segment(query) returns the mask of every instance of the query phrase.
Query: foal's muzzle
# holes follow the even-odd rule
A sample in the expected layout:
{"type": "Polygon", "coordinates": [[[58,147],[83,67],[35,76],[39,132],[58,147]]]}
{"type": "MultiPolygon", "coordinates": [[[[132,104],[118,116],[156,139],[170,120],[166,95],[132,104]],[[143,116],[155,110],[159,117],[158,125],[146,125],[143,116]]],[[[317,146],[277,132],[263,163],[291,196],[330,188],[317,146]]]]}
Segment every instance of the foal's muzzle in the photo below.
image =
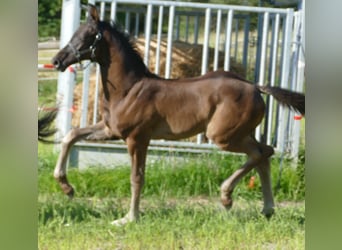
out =
{"type": "Polygon", "coordinates": [[[60,62],[58,59],[53,59],[52,62],[53,66],[54,64],[55,69],[59,70],[60,68],[61,63],[60,62]]]}
{"type": "Polygon", "coordinates": [[[67,66],[64,65],[63,61],[56,56],[56,58],[55,56],[52,60],[52,65],[53,63],[54,67],[56,70],[64,72],[67,67],[67,66]]]}
{"type": "Polygon", "coordinates": [[[82,57],[89,55],[90,59],[95,62],[95,55],[96,47],[98,43],[102,38],[102,33],[99,31],[96,35],[94,41],[88,48],[80,50],[76,48],[73,44],[69,42],[52,60],[52,64],[53,64],[56,70],[59,70],[63,72],[68,66],[72,64],[77,62],[80,63],[81,67],[81,68],[85,68],[81,65],[82,58],[83,59],[87,59],[82,57]]]}

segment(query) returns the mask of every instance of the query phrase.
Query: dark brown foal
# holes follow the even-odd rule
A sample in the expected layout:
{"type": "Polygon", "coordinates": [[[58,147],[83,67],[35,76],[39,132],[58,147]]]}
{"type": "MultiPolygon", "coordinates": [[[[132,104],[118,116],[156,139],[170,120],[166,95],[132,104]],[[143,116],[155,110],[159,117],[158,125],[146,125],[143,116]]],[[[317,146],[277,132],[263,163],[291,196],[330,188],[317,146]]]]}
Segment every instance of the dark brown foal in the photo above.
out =
{"type": "Polygon", "coordinates": [[[80,139],[122,139],[126,142],[131,159],[131,199],[130,210],[124,218],[114,221],[114,225],[121,225],[138,219],[140,196],[144,181],[145,165],[147,150],[151,139],[169,139],[174,140],[188,137],[202,132],[223,150],[244,153],[248,156],[247,162],[227,179],[223,183],[221,187],[221,199],[224,206],[228,208],[232,205],[232,193],[239,180],[255,167],[260,176],[264,201],[263,213],[269,218],[275,209],[271,187],[269,158],[273,153],[273,148],[255,140],[252,133],[264,117],[265,105],[261,93],[273,95],[280,103],[305,114],[305,95],[275,87],[257,86],[230,72],[218,71],[194,78],[173,80],[162,79],[149,71],[134,46],[125,35],[114,26],[100,20],[95,6],[89,5],[87,22],[79,27],[66,47],[61,50],[53,59],[53,63],[57,69],[63,71],[71,64],[87,59],[95,61],[100,65],[103,89],[102,104],[102,114],[103,120],[97,124],[89,127],[71,130],[62,141],[62,148],[55,168],[54,175],[67,195],[72,196],[74,192],[66,177],[66,164],[67,156],[72,145],[80,139]]]}

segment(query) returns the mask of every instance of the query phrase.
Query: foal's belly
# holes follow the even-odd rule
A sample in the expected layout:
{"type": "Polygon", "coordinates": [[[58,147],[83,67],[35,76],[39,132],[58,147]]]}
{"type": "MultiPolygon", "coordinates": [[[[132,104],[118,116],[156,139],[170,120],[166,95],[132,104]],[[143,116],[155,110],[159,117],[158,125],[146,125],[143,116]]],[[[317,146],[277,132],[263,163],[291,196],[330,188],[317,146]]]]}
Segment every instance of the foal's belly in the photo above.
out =
{"type": "Polygon", "coordinates": [[[204,123],[200,123],[190,126],[186,126],[186,124],[182,123],[175,125],[170,124],[165,122],[162,123],[157,125],[153,130],[152,135],[152,139],[160,139],[173,140],[177,140],[187,138],[193,136],[197,134],[205,131],[205,127],[204,123]]]}

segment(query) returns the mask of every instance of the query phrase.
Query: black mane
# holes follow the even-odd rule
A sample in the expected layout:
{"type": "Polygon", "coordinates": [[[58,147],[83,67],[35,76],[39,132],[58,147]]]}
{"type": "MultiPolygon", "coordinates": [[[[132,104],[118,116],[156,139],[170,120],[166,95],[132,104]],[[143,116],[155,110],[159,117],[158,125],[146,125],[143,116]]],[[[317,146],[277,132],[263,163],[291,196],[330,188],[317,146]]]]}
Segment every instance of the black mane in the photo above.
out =
{"type": "Polygon", "coordinates": [[[109,30],[112,35],[112,37],[117,43],[123,56],[124,60],[124,66],[127,73],[132,69],[135,71],[140,72],[145,76],[152,77],[159,77],[149,71],[149,70],[145,64],[142,57],[139,52],[135,43],[128,33],[125,32],[121,27],[121,26],[115,23],[101,22],[99,26],[101,30],[109,30]]]}

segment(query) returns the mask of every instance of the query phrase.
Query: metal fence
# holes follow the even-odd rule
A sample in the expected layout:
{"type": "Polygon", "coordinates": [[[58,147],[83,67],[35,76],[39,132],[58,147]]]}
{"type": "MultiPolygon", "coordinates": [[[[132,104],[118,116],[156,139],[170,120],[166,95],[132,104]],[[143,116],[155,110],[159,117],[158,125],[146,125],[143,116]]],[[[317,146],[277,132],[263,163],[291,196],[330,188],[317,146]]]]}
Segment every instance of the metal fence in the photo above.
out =
{"type": "MultiPolygon", "coordinates": [[[[122,25],[126,31],[136,38],[144,37],[144,47],[143,56],[145,64],[151,66],[151,45],[152,39],[157,40],[154,48],[154,70],[158,75],[161,69],[160,58],[162,41],[166,43],[166,55],[164,73],[164,78],[170,78],[172,67],[172,53],[174,41],[181,41],[190,45],[201,45],[202,52],[200,73],[204,74],[210,70],[222,69],[231,70],[232,61],[240,63],[245,71],[245,77],[261,85],[268,84],[303,92],[303,50],[301,46],[304,32],[302,12],[295,13],[293,9],[282,9],[196,3],[164,1],[110,0],[88,1],[99,6],[101,20],[112,20],[122,25]],[[220,56],[225,58],[219,61],[220,56]]],[[[256,139],[262,140],[275,147],[277,151],[289,153],[295,157],[298,153],[300,135],[300,117],[292,111],[285,109],[277,104],[272,97],[265,98],[267,106],[266,118],[256,130],[256,139]]],[[[98,93],[100,88],[99,67],[94,65],[85,69],[83,73],[83,92],[81,110],[80,127],[88,125],[86,116],[93,116],[92,122],[96,123],[98,119],[98,93]],[[94,106],[92,115],[88,111],[89,78],[94,66],[96,70],[96,82],[94,106]]],[[[189,148],[198,145],[207,148],[215,147],[209,142],[205,142],[202,134],[198,135],[196,142],[188,142],[189,148]]],[[[66,128],[62,133],[66,133],[71,126],[70,124],[62,126],[66,128]]],[[[79,23],[79,18],[76,14],[74,21],[79,23]]],[[[70,23],[70,20],[62,20],[62,22],[70,23]]],[[[61,48],[63,43],[61,38],[61,48]]],[[[175,143],[170,143],[174,147],[175,143]]],[[[179,144],[184,145],[184,141],[179,144]]],[[[164,141],[163,145],[168,143],[164,141]]]]}

